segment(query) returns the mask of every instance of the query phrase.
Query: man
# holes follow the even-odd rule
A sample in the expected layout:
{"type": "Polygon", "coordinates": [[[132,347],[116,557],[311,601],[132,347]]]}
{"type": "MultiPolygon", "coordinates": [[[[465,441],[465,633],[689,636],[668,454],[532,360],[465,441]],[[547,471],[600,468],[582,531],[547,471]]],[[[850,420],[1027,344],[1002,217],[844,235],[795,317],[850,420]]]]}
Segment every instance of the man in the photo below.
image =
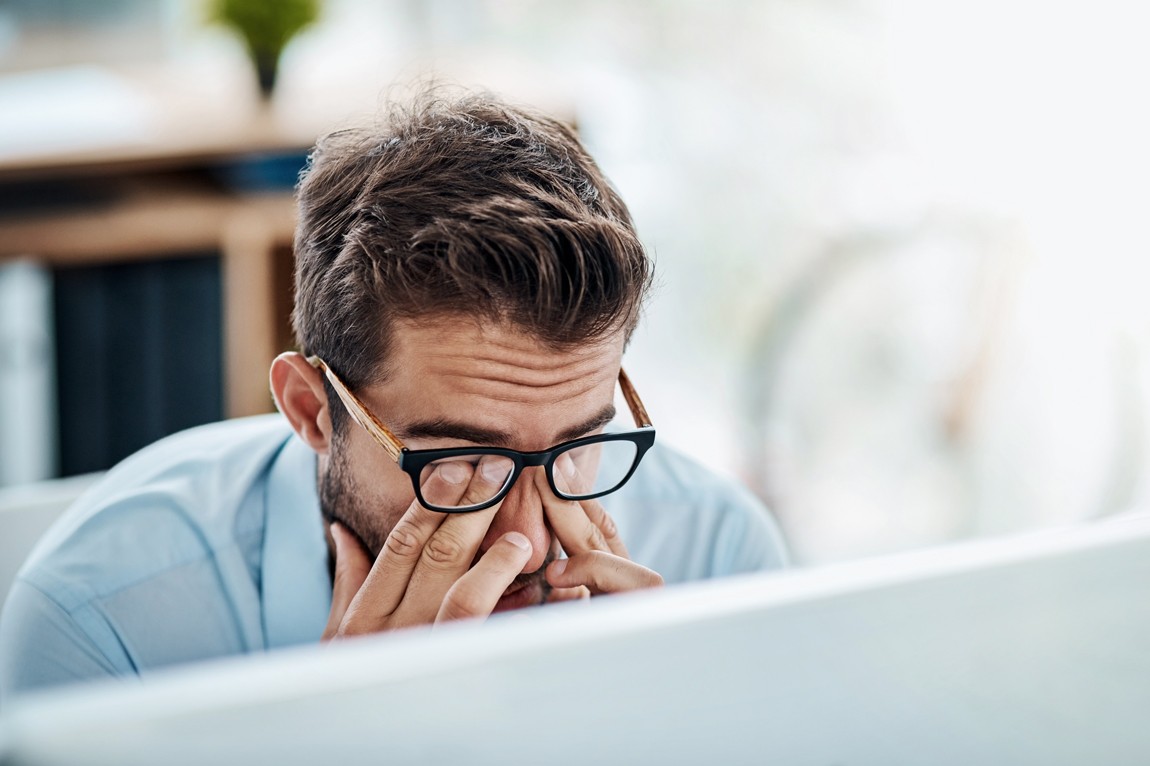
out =
{"type": "Polygon", "coordinates": [[[121,463],[75,505],[38,546],[21,572],[0,620],[0,691],[7,697],[27,689],[104,676],[139,675],[176,663],[463,618],[483,618],[492,612],[783,565],[785,555],[773,522],[747,493],[672,452],[655,446],[650,418],[622,369],[622,356],[651,281],[651,268],[623,202],[567,127],[485,96],[444,99],[426,96],[376,132],[340,132],[319,143],[299,189],[295,326],[302,353],[284,353],[271,365],[271,388],[281,414],[208,426],[165,439],[121,463]],[[634,428],[610,428],[616,384],[624,394],[634,428]]]}

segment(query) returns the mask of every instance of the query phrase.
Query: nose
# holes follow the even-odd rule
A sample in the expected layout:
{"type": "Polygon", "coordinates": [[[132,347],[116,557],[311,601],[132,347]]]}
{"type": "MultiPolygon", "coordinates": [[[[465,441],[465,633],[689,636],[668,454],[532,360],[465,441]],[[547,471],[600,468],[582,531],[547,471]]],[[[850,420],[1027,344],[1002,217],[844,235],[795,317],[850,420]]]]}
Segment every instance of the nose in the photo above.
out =
{"type": "Polygon", "coordinates": [[[532,547],[532,554],[524,568],[525,573],[533,572],[542,567],[551,546],[551,533],[545,522],[542,499],[539,494],[532,471],[544,470],[540,467],[529,467],[524,469],[507,495],[503,500],[481,545],[481,552],[485,552],[503,535],[511,531],[519,532],[527,537],[532,547]]]}

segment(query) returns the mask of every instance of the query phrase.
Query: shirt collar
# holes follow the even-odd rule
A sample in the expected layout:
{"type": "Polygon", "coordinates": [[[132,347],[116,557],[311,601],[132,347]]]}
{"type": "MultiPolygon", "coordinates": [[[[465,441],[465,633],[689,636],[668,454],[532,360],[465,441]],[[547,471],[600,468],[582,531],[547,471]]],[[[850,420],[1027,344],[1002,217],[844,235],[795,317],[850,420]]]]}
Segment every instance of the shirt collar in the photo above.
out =
{"type": "Polygon", "coordinates": [[[262,612],[267,649],[320,641],[331,607],[332,586],[328,570],[328,550],[322,523],[317,490],[317,465],[315,453],[293,434],[276,457],[269,472],[265,497],[265,526],[262,559],[262,612]]]}

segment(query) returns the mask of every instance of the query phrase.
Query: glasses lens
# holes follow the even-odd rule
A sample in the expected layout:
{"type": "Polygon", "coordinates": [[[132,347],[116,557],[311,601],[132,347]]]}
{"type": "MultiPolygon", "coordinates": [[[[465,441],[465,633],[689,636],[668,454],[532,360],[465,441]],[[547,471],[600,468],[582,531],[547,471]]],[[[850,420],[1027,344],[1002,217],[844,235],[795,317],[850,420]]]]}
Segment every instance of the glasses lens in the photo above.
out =
{"type": "Polygon", "coordinates": [[[556,459],[553,471],[556,487],[562,495],[575,499],[613,491],[621,486],[635,463],[638,450],[635,443],[625,440],[599,442],[574,448],[566,451],[556,459]]]}
{"type": "Polygon", "coordinates": [[[465,454],[440,459],[427,464],[421,471],[420,484],[425,505],[432,508],[457,509],[481,505],[495,497],[509,484],[515,463],[508,457],[497,455],[465,454]],[[428,492],[428,484],[436,470],[451,481],[445,486],[436,486],[434,492],[428,492]],[[453,485],[458,483],[458,477],[463,477],[462,489],[453,485]]]}

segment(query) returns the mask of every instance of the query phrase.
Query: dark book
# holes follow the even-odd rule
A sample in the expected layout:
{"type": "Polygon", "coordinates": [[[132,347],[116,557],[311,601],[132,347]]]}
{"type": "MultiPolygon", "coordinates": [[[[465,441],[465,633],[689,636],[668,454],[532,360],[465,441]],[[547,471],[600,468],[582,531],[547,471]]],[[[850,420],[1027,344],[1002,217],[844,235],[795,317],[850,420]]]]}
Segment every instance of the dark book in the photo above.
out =
{"type": "Polygon", "coordinates": [[[214,254],[144,262],[58,269],[55,276],[55,306],[60,472],[65,476],[108,468],[135,451],[164,436],[189,427],[224,418],[220,261],[214,254]]]}

